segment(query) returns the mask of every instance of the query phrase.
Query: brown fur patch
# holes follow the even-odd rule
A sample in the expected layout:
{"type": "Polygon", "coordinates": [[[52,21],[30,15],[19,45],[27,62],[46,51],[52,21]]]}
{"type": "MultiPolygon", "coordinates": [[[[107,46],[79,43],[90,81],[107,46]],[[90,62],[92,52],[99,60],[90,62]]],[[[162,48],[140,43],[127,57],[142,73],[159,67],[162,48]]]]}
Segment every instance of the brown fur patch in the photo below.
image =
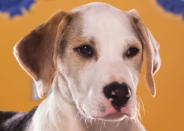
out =
{"type": "MultiPolygon", "coordinates": [[[[78,71],[86,64],[91,60],[87,59],[86,59],[81,56],[74,51],[74,48],[78,47],[85,44],[91,45],[94,49],[96,49],[94,41],[92,39],[82,36],[82,20],[80,12],[76,13],[70,14],[68,14],[65,19],[61,22],[58,29],[57,40],[55,49],[56,49],[55,55],[56,59],[59,58],[68,70],[69,73],[70,71],[69,70],[73,70],[78,71]],[[69,67],[72,66],[74,67],[69,67]],[[79,69],[74,69],[77,68],[79,69]]],[[[97,59],[97,54],[95,50],[95,57],[93,58],[97,59]]],[[[57,66],[57,61],[56,64],[57,66]]]]}
{"type": "MultiPolygon", "coordinates": [[[[45,90],[46,93],[48,89],[49,89],[52,82],[55,70],[53,59],[54,45],[56,37],[57,29],[58,25],[63,17],[67,14],[64,12],[60,11],[55,14],[46,22],[45,22],[35,29],[29,34],[20,41],[16,46],[16,50],[15,54],[18,59],[20,63],[23,67],[29,74],[34,80],[43,82],[37,87],[41,89],[38,90],[45,90]]],[[[40,93],[43,95],[44,92],[40,93]]]]}

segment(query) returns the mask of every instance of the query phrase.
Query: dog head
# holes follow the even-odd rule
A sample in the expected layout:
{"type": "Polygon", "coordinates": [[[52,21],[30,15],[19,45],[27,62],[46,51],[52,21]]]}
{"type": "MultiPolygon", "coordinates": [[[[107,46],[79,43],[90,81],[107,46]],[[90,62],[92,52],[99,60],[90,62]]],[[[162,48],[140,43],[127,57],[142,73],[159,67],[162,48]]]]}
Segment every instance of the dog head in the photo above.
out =
{"type": "Polygon", "coordinates": [[[156,93],[153,79],[153,75],[156,73],[160,66],[159,48],[148,28],[144,24],[138,14],[135,10],[127,11],[122,11],[104,3],[91,3],[76,8],[68,12],[61,11],[55,14],[49,20],[38,27],[16,44],[14,53],[21,66],[33,79],[37,85],[37,90],[40,97],[44,96],[48,91],[53,81],[53,79],[57,77],[59,85],[58,87],[65,96],[66,99],[72,99],[80,113],[87,118],[96,119],[116,120],[123,119],[125,115],[134,118],[136,114],[136,90],[144,56],[146,56],[147,69],[146,78],[148,86],[154,97],[156,93]],[[61,85],[66,85],[66,89],[61,85]]]}

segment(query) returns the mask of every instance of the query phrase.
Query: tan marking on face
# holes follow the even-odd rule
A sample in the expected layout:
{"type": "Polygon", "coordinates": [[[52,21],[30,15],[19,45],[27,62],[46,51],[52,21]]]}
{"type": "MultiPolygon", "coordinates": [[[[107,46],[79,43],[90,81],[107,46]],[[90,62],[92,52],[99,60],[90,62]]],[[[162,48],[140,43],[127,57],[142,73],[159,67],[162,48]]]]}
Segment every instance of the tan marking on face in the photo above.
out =
{"type": "Polygon", "coordinates": [[[97,60],[97,56],[96,47],[94,42],[93,39],[91,39],[82,35],[82,24],[81,17],[79,12],[75,13],[72,13],[67,16],[69,18],[65,18],[65,21],[61,22],[60,26],[58,29],[58,30],[62,30],[62,32],[59,32],[57,36],[58,38],[56,50],[56,54],[55,55],[59,60],[62,64],[62,68],[64,68],[66,72],[64,72],[71,75],[69,76],[77,76],[78,72],[87,64],[91,61],[97,60]],[[81,56],[75,51],[74,52],[74,48],[81,46],[83,45],[90,45],[94,50],[94,54],[93,58],[85,58],[81,56]],[[74,74],[71,72],[75,72],[74,74]],[[63,29],[64,27],[64,31],[63,29]]]}
{"type": "MultiPolygon", "coordinates": [[[[132,63],[135,67],[138,72],[142,71],[141,70],[143,59],[143,47],[141,43],[141,41],[139,41],[138,37],[137,40],[131,41],[127,41],[127,46],[125,47],[125,51],[129,49],[127,48],[134,47],[135,47],[139,49],[139,51],[137,55],[132,58],[124,58],[124,59],[132,62],[132,63]]],[[[123,53],[123,57],[126,57],[124,55],[123,53]]]]}

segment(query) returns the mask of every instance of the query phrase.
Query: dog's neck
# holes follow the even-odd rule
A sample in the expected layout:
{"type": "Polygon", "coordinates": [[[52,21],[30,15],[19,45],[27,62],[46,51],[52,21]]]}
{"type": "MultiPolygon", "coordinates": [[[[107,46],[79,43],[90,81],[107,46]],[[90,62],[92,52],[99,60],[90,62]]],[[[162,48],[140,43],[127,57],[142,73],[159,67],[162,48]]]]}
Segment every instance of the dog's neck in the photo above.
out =
{"type": "Polygon", "coordinates": [[[60,85],[57,80],[58,79],[57,77],[54,81],[51,94],[40,104],[34,116],[33,117],[32,121],[28,127],[27,131],[80,131],[136,131],[144,131],[144,129],[142,125],[138,120],[139,119],[130,120],[132,119],[126,118],[125,120],[118,122],[114,122],[98,120],[85,120],[85,119],[78,111],[74,102],[67,99],[68,92],[66,91],[68,87],[63,83],[62,84],[62,92],[60,89],[58,85],[60,85]]]}

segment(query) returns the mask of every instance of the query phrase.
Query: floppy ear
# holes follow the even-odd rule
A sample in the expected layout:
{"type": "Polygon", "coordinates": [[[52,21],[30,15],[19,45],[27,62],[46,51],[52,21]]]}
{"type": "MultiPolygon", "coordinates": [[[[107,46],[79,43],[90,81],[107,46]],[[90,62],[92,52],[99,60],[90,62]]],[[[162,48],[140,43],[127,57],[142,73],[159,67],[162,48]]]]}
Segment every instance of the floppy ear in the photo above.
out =
{"type": "Polygon", "coordinates": [[[14,54],[17,60],[21,66],[32,78],[35,81],[38,95],[40,97],[42,97],[46,95],[52,83],[55,71],[54,60],[53,56],[54,54],[54,50],[56,38],[57,30],[59,24],[66,15],[66,13],[62,11],[59,11],[50,18],[50,19],[39,26],[17,43],[14,48],[14,54]]]}
{"type": "Polygon", "coordinates": [[[156,94],[156,91],[153,77],[158,70],[159,70],[161,63],[159,52],[159,46],[153,36],[149,30],[144,24],[140,17],[135,9],[128,11],[128,14],[130,14],[132,22],[132,24],[134,28],[137,33],[139,38],[143,44],[144,48],[144,52],[146,56],[147,71],[146,72],[146,79],[148,88],[149,88],[152,95],[153,96],[157,95],[156,94]]]}

